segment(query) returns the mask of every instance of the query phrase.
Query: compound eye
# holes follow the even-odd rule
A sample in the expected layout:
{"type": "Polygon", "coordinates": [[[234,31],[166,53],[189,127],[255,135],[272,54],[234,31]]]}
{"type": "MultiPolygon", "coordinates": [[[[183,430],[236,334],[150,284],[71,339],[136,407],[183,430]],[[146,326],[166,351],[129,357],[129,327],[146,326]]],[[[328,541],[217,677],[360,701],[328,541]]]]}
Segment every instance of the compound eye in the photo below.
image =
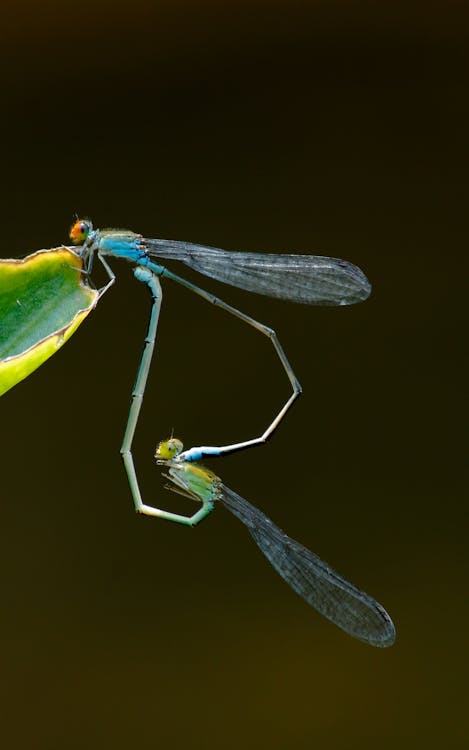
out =
{"type": "Polygon", "coordinates": [[[77,245],[81,244],[86,241],[87,238],[92,230],[92,223],[87,220],[77,220],[72,226],[69,233],[69,236],[73,243],[77,245]]]}
{"type": "Polygon", "coordinates": [[[175,438],[169,438],[169,439],[161,441],[156,450],[155,455],[156,458],[162,460],[170,460],[176,457],[182,452],[183,448],[183,444],[179,439],[175,438]]]}

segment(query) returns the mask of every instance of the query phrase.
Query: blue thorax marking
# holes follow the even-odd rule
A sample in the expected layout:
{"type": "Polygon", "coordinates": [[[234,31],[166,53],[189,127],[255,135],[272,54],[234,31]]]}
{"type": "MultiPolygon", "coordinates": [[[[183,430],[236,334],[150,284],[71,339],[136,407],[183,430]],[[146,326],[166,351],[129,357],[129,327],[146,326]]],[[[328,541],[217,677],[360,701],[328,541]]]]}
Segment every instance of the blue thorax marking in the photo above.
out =
{"type": "Polygon", "coordinates": [[[129,261],[148,268],[155,274],[159,276],[164,274],[165,268],[151,260],[142,245],[142,239],[140,235],[130,232],[102,232],[97,234],[92,240],[98,251],[105,255],[112,256],[125,259],[129,261]]]}
{"type": "Polygon", "coordinates": [[[98,246],[100,252],[107,255],[111,255],[124,258],[130,261],[138,263],[142,255],[146,257],[145,253],[140,247],[140,237],[132,233],[125,233],[119,234],[103,234],[99,237],[98,246]]]}

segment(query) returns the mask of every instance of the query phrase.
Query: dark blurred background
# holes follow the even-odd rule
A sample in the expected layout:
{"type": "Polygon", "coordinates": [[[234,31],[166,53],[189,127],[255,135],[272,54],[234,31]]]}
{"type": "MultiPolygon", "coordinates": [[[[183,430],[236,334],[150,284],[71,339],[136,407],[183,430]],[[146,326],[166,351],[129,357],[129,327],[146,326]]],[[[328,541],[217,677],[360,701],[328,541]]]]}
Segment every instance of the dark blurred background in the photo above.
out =
{"type": "MultiPolygon", "coordinates": [[[[1,3],[2,257],[13,257],[64,242],[75,212],[92,218],[97,226],[125,226],[151,237],[179,238],[231,249],[314,252],[346,258],[363,267],[373,284],[372,299],[354,308],[318,309],[277,302],[213,283],[177,266],[172,267],[277,330],[305,392],[269,445],[210,465],[226,482],[387,607],[397,625],[398,641],[389,651],[374,650],[350,638],[309,609],[273,572],[241,525],[221,508],[196,531],[136,516],[118,453],[148,314],[148,296],[125,263],[113,262],[118,282],[65,348],[1,400],[2,450],[0,672],[0,735],[4,748],[256,748],[461,748],[467,740],[467,553],[464,517],[467,482],[467,212],[468,134],[467,7],[464,3],[244,1],[80,2],[1,3]]],[[[145,500],[170,508],[188,507],[165,491],[152,459],[155,443],[173,430],[187,445],[227,443],[260,434],[289,394],[289,385],[267,340],[167,281],[153,369],[134,450],[145,500]]]]}

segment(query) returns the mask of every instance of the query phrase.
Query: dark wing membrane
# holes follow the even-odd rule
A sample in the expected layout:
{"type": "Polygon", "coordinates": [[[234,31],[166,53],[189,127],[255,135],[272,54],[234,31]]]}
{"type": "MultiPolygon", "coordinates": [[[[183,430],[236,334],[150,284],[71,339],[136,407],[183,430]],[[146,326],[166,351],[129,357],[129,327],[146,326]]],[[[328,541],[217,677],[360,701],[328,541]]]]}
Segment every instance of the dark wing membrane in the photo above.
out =
{"type": "Polygon", "coordinates": [[[186,242],[155,239],[144,239],[141,243],[151,257],[181,261],[193,269],[214,279],[242,289],[276,298],[285,299],[305,304],[322,305],[347,305],[365,300],[371,292],[371,285],[362,271],[356,266],[344,260],[320,256],[285,254],[270,254],[227,251],[186,242]]]}
{"type": "Polygon", "coordinates": [[[387,647],[392,645],[395,639],[395,630],[391,619],[383,607],[371,597],[346,580],[318,557],[306,548],[289,537],[259,510],[223,484],[222,502],[235,516],[245,524],[254,540],[271,564],[288,584],[311,606],[350,635],[371,645],[379,647],[387,647]]]}

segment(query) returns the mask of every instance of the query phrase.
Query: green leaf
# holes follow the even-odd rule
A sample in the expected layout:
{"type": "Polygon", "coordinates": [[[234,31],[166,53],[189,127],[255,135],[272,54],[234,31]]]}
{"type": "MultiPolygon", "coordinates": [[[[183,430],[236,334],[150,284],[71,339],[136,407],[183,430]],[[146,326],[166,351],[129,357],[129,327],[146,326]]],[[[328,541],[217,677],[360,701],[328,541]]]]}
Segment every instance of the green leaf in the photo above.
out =
{"type": "Polygon", "coordinates": [[[99,292],[86,286],[81,258],[65,246],[35,253],[20,260],[0,260],[0,395],[25,378],[51,356],[66,342],[97,303],[99,292]]]}

